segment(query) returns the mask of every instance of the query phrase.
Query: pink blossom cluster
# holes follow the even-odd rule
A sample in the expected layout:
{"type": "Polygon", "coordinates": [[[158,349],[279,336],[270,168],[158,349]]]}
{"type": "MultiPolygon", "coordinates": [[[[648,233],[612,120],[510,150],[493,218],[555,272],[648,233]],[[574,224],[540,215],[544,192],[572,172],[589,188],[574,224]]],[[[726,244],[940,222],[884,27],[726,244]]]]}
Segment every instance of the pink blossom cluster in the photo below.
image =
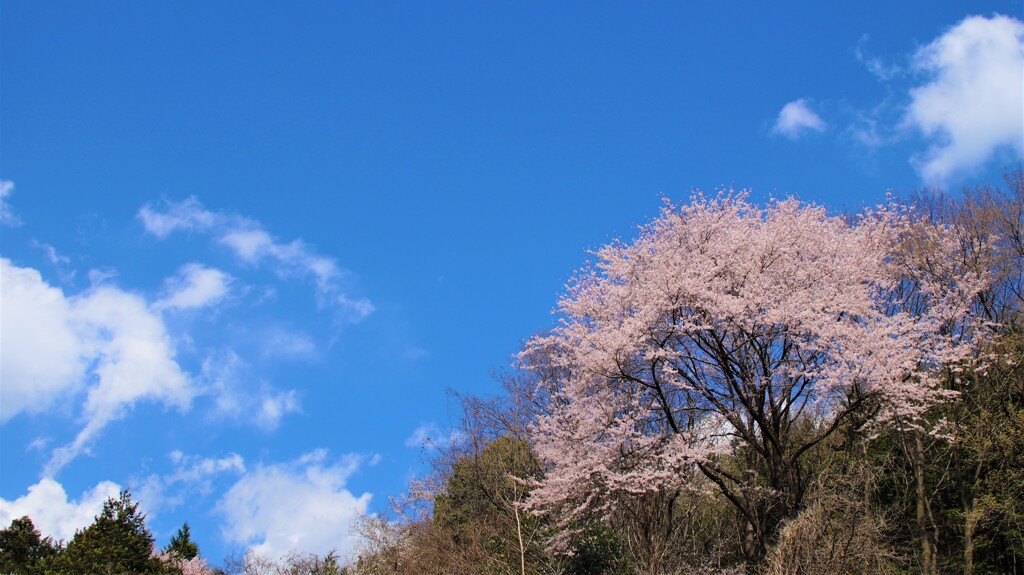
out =
{"type": "Polygon", "coordinates": [[[189,559],[184,559],[164,552],[160,552],[157,556],[163,563],[172,565],[181,570],[182,575],[213,575],[214,571],[207,565],[207,561],[203,558],[199,556],[189,559]]]}
{"type": "Polygon", "coordinates": [[[936,376],[938,368],[963,361],[973,351],[972,299],[988,279],[957,264],[955,235],[951,229],[914,218],[912,211],[896,205],[882,206],[855,219],[829,216],[824,208],[790,199],[770,202],[764,209],[749,202],[746,195],[729,193],[712,198],[696,195],[688,205],[670,205],[630,243],[616,242],[595,252],[597,263],[576,273],[558,304],[559,324],[552,332],[529,339],[519,359],[540,374],[539,395],[546,398],[547,412],[534,423],[533,441],[550,471],[529,502],[536,509],[558,507],[567,523],[584,511],[603,510],[610,494],[694,487],[695,465],[729,448],[735,438],[756,436],[766,423],[756,418],[764,409],[787,418],[808,417],[825,426],[871,402],[869,425],[898,421],[918,425],[924,410],[949,396],[936,376]]]}

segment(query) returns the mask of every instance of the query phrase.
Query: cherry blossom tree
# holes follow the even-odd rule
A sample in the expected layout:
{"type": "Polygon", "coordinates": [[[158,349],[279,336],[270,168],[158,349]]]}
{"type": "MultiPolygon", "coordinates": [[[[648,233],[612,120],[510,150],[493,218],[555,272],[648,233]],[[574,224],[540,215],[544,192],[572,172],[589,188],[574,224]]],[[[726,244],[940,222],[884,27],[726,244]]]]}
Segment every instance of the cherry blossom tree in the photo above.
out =
{"type": "Polygon", "coordinates": [[[935,370],[964,361],[972,351],[975,332],[970,302],[987,278],[956,266],[954,234],[947,227],[921,224],[909,210],[893,205],[867,211],[856,218],[830,217],[824,208],[789,199],[757,207],[743,194],[728,193],[711,199],[697,194],[688,205],[670,205],[630,243],[617,242],[595,251],[596,263],[578,272],[558,304],[559,326],[529,340],[519,358],[540,375],[536,395],[546,406],[532,428],[532,439],[549,472],[529,500],[534,509],[558,512],[566,533],[583,514],[607,512],[615,496],[710,486],[730,501],[744,519],[744,553],[752,563],[761,559],[783,520],[796,516],[813,472],[807,454],[844,424],[866,429],[892,422],[925,427],[924,411],[949,397],[935,370]]]}

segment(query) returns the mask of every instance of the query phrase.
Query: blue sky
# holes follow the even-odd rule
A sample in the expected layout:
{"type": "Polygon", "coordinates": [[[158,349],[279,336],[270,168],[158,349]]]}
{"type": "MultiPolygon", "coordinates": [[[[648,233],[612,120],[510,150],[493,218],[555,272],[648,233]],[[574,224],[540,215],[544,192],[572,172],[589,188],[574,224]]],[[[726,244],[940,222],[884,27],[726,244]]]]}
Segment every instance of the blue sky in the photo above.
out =
{"type": "Polygon", "coordinates": [[[306,3],[300,10],[273,3],[145,2],[50,2],[11,0],[0,10],[0,280],[0,522],[28,513],[47,534],[67,538],[91,520],[105,496],[129,486],[142,502],[160,545],[187,519],[204,553],[216,564],[229,550],[348,549],[352,511],[378,512],[421,470],[424,437],[444,441],[456,416],[444,390],[486,394],[496,391],[490,372],[508,366],[521,341],[552,323],[551,310],[564,283],[592,249],[632,231],[659,210],[662,196],[684,201],[693,189],[750,188],[755,200],[791,195],[838,210],[860,208],[924,186],[993,183],[1024,154],[1024,11],[1018,1],[810,3],[531,3],[306,3]]]}

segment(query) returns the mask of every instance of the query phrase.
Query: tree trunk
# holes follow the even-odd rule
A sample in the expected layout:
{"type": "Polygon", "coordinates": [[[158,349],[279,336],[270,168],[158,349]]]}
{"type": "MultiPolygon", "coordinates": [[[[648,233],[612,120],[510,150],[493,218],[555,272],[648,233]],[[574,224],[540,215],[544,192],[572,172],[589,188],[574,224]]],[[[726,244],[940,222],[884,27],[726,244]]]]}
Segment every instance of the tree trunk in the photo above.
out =
{"type": "Polygon", "coordinates": [[[525,546],[523,536],[519,509],[517,505],[513,504],[513,510],[514,510],[517,533],[517,538],[519,546],[521,575],[526,575],[525,560],[525,546]]]}
{"type": "Polygon", "coordinates": [[[964,575],[973,575],[974,534],[977,522],[972,509],[968,514],[965,526],[964,559],[964,575]]]}
{"type": "Polygon", "coordinates": [[[923,442],[918,432],[914,432],[915,446],[913,461],[916,489],[916,517],[921,549],[921,555],[922,573],[926,575],[935,575],[934,568],[935,564],[934,557],[935,550],[933,548],[927,526],[925,473],[924,466],[925,460],[923,442]]]}

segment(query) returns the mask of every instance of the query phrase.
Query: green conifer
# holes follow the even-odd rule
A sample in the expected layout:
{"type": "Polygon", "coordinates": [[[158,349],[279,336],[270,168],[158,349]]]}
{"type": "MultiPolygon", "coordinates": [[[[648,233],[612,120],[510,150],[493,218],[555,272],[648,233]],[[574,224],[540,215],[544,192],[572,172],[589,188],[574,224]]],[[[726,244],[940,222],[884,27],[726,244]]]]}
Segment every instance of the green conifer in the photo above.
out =
{"type": "Polygon", "coordinates": [[[171,539],[169,544],[165,549],[166,553],[180,559],[190,560],[199,555],[199,550],[198,546],[191,538],[189,525],[186,521],[183,525],[171,539]]]}
{"type": "Polygon", "coordinates": [[[76,533],[65,549],[48,562],[47,573],[64,574],[143,575],[162,573],[163,563],[153,556],[153,537],[145,525],[145,515],[139,512],[137,503],[132,501],[128,491],[122,491],[118,498],[110,498],[105,502],[101,512],[92,524],[76,533]]]}
{"type": "Polygon", "coordinates": [[[0,531],[0,573],[16,575],[34,575],[41,572],[41,564],[44,559],[56,553],[57,547],[49,537],[43,538],[28,516],[13,520],[9,527],[0,531]]]}

